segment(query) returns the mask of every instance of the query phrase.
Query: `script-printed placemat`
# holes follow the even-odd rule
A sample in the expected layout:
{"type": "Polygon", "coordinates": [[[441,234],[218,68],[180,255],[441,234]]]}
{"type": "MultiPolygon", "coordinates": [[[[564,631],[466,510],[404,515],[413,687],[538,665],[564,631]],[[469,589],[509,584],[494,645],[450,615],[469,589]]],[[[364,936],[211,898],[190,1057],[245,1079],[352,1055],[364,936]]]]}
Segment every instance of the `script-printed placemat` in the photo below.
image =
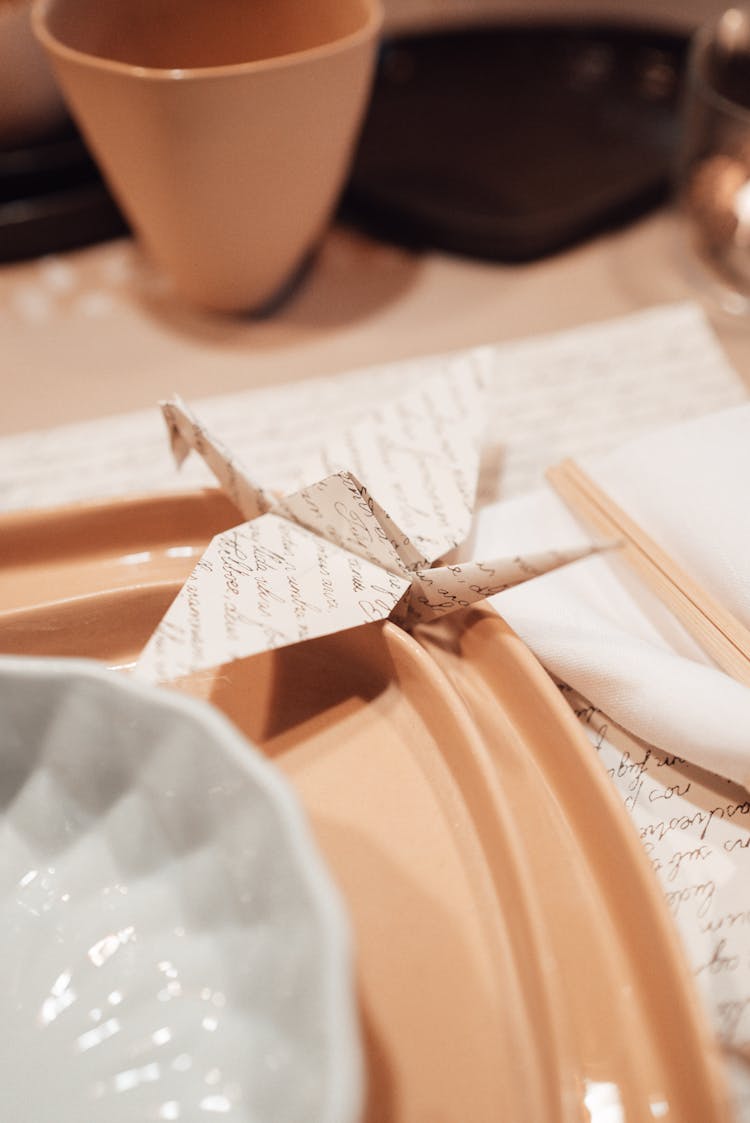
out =
{"type": "MultiPolygon", "coordinates": [[[[690,303],[655,308],[612,321],[514,343],[482,347],[491,374],[487,432],[478,504],[516,495],[538,486],[546,467],[564,457],[602,451],[656,426],[692,417],[746,400],[747,390],[724,356],[699,307],[690,303]]],[[[190,488],[213,482],[202,462],[192,457],[178,474],[171,459],[156,399],[168,396],[180,386],[154,386],[154,409],[0,439],[0,510],[40,507],[136,492],[190,488]]],[[[423,358],[368,368],[344,375],[193,401],[204,422],[243,460],[256,479],[272,487],[294,487],[298,468],[312,450],[357,419],[369,407],[461,361],[461,355],[423,358]]]]}

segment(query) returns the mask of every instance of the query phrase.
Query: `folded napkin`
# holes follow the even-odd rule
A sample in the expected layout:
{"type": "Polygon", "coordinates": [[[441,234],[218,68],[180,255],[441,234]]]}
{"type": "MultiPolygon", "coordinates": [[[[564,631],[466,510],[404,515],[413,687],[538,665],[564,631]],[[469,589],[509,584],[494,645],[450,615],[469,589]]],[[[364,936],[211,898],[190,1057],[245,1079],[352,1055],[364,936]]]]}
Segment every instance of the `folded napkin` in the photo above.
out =
{"type": "MultiPolygon", "coordinates": [[[[635,577],[613,551],[575,564],[493,598],[497,609],[551,672],[638,739],[750,788],[750,690],[717,668],[666,607],[635,577]]],[[[581,460],[582,467],[680,566],[744,624],[750,626],[750,524],[746,494],[750,481],[750,406],[741,406],[654,432],[605,455],[581,460]]],[[[480,511],[474,549],[488,554],[582,544],[590,538],[550,488],[480,511]]]]}

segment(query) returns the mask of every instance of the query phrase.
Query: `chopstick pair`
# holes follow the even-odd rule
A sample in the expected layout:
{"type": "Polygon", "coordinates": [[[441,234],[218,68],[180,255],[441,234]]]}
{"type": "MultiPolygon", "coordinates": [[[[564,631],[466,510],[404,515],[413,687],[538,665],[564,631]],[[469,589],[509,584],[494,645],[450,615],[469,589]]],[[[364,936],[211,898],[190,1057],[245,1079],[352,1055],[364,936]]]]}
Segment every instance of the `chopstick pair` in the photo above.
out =
{"type": "Polygon", "coordinates": [[[750,686],[750,631],[696,582],[572,460],[568,459],[547,471],[547,478],[558,494],[591,529],[610,538],[618,538],[622,543],[622,556],[680,621],[686,629],[721,669],[743,684],[750,686]]]}

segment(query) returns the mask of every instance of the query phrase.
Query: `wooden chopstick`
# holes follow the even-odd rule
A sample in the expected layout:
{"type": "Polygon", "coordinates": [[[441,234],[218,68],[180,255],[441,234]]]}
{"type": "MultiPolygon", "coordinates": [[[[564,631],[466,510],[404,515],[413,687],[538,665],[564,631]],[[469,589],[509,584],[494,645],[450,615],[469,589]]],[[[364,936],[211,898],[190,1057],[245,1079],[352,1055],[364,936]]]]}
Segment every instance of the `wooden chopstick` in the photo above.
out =
{"type": "Polygon", "coordinates": [[[696,582],[572,460],[568,459],[547,471],[547,478],[559,495],[581,519],[597,532],[622,541],[621,554],[652,590],[667,606],[719,667],[740,682],[750,686],[750,631],[696,582]]]}

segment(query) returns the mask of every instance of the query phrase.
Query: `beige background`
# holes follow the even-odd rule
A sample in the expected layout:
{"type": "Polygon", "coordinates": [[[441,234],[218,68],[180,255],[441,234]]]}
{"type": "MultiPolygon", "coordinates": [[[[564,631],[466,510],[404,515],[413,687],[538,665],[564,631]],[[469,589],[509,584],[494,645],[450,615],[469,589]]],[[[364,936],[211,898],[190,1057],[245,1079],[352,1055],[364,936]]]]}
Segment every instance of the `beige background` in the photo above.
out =
{"type": "MultiPolygon", "coordinates": [[[[122,239],[87,250],[0,269],[0,369],[4,393],[0,432],[6,434],[148,407],[169,388],[191,398],[294,381],[389,360],[514,339],[606,319],[658,304],[702,296],[690,280],[673,215],[665,211],[536,264],[506,267],[432,253],[416,254],[375,242],[348,228],[333,227],[295,288],[274,312],[263,318],[229,317],[193,311],[172,297],[162,278],[154,274],[131,239],[122,239]]],[[[750,389],[750,320],[730,318],[704,301],[712,323],[729,357],[750,389]]]]}

